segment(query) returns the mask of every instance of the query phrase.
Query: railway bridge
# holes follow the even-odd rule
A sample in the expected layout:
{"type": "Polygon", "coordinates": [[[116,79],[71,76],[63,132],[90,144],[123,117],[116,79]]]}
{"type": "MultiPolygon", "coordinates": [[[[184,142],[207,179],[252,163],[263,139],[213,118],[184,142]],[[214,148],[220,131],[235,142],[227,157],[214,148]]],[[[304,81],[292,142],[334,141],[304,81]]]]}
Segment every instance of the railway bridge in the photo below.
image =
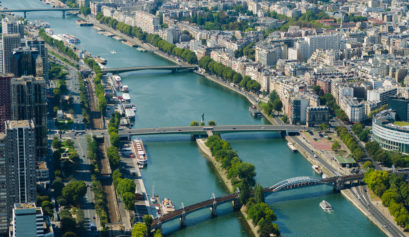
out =
{"type": "Polygon", "coordinates": [[[27,12],[45,12],[58,11],[62,12],[62,15],[64,19],[66,15],[66,12],[71,11],[78,11],[81,9],[77,8],[35,8],[31,9],[29,8],[27,9],[2,9],[1,8],[0,13],[22,13],[20,12],[24,13],[24,18],[28,17],[27,16],[27,12]]]}
{"type": "MultiPolygon", "coordinates": [[[[363,180],[364,174],[354,174],[356,175],[336,176],[328,178],[317,178],[305,176],[290,178],[277,183],[273,186],[264,188],[265,195],[270,195],[277,192],[313,186],[320,185],[329,185],[333,187],[334,191],[350,188],[350,187],[363,184],[363,180]]],[[[236,190],[237,192],[220,197],[216,197],[212,196],[210,199],[181,208],[154,219],[152,225],[152,229],[161,228],[161,225],[175,219],[179,219],[181,227],[185,226],[186,215],[193,212],[206,208],[210,208],[211,216],[213,217],[217,216],[217,206],[231,201],[234,210],[239,210],[241,206],[239,197],[240,191],[236,190]]]]}

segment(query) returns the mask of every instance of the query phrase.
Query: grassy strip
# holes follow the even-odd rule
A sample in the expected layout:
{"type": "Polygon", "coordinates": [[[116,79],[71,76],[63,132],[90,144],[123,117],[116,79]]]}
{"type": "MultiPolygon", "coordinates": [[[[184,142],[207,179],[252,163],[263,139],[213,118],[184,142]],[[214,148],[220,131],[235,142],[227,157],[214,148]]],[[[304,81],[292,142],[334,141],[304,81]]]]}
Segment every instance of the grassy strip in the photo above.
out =
{"type": "Polygon", "coordinates": [[[99,110],[102,115],[105,114],[106,109],[107,105],[107,101],[105,97],[105,93],[104,89],[102,85],[102,72],[100,67],[96,61],[94,59],[90,58],[85,58],[84,61],[90,68],[92,68],[96,75],[95,76],[94,80],[96,96],[97,96],[99,106],[99,110]]]}
{"type": "Polygon", "coordinates": [[[261,237],[268,237],[272,233],[279,235],[281,235],[277,224],[273,223],[277,218],[273,211],[264,201],[264,196],[263,189],[260,185],[256,185],[254,178],[256,174],[254,165],[247,162],[243,162],[238,156],[237,152],[233,151],[230,144],[218,135],[214,135],[209,137],[206,143],[215,159],[227,173],[227,177],[235,187],[240,189],[240,200],[242,204],[246,205],[247,214],[250,219],[252,219],[253,223],[259,227],[258,231],[261,237]]]}
{"type": "Polygon", "coordinates": [[[100,156],[98,148],[98,144],[95,138],[90,137],[92,136],[87,136],[87,141],[88,159],[90,159],[91,163],[90,169],[92,176],[91,175],[92,181],[92,190],[94,194],[95,204],[95,208],[100,220],[100,223],[103,228],[105,228],[105,225],[108,223],[107,204],[102,185],[98,178],[100,175],[100,168],[98,165],[97,160],[100,156]]]}

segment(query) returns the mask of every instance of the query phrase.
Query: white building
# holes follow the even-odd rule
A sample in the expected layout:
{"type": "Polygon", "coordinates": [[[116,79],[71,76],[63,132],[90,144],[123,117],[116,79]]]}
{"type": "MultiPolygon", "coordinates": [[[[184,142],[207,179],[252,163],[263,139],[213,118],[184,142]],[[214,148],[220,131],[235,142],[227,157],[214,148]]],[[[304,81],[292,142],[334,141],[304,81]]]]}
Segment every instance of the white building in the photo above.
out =
{"type": "Polygon", "coordinates": [[[363,121],[365,118],[365,104],[362,102],[358,102],[357,98],[349,97],[344,97],[340,99],[340,107],[344,110],[350,121],[354,123],[363,121]]]}
{"type": "Polygon", "coordinates": [[[45,223],[44,224],[44,219],[43,212],[41,207],[36,207],[36,203],[14,203],[12,222],[11,221],[10,236],[13,237],[53,237],[54,233],[51,226],[45,223]]]}

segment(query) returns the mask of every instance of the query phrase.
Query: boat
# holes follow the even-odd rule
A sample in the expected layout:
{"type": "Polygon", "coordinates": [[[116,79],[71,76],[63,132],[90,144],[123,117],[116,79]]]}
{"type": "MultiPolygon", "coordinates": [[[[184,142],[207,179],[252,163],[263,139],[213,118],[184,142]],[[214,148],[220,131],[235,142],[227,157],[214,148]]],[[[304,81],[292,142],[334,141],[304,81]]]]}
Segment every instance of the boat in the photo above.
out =
{"type": "Polygon", "coordinates": [[[128,103],[131,101],[131,98],[129,94],[127,93],[123,93],[122,96],[123,100],[122,98],[123,102],[128,103]]]}
{"type": "Polygon", "coordinates": [[[120,92],[124,92],[127,93],[129,91],[129,87],[127,85],[123,85],[120,90],[122,91],[120,92]]]}
{"type": "Polygon", "coordinates": [[[259,111],[255,105],[251,105],[250,107],[249,105],[249,111],[254,118],[260,118],[262,117],[262,113],[259,111]]]}
{"type": "Polygon", "coordinates": [[[155,197],[154,190],[155,186],[153,184],[152,191],[152,195],[150,199],[152,203],[156,203],[157,202],[157,198],[155,197]]]}
{"type": "Polygon", "coordinates": [[[324,174],[323,173],[320,167],[316,165],[313,165],[312,168],[314,171],[315,172],[320,175],[324,174]]]}
{"type": "Polygon", "coordinates": [[[114,54],[118,53],[114,50],[113,50],[109,53],[114,54]]]}
{"type": "Polygon", "coordinates": [[[122,87],[122,81],[120,76],[118,75],[114,75],[111,77],[111,81],[115,89],[118,90],[122,87]]]}
{"type": "Polygon", "coordinates": [[[333,209],[330,203],[329,204],[326,200],[322,200],[319,205],[320,205],[320,206],[324,211],[328,212],[332,212],[333,210],[333,209]]]}
{"type": "Polygon", "coordinates": [[[297,150],[294,145],[290,142],[288,142],[287,145],[292,152],[297,152],[297,150]]]}
{"type": "Polygon", "coordinates": [[[104,65],[107,63],[107,60],[101,57],[97,56],[96,58],[95,56],[95,60],[96,62],[101,64],[104,65]]]}
{"type": "Polygon", "coordinates": [[[147,165],[147,162],[148,158],[143,144],[142,140],[136,139],[134,140],[132,140],[132,146],[131,144],[132,151],[136,154],[136,158],[137,160],[138,166],[142,165],[143,166],[147,165]]]}
{"type": "Polygon", "coordinates": [[[162,208],[164,212],[164,214],[165,214],[175,211],[175,208],[171,200],[166,198],[164,198],[164,200],[162,202],[162,208]]]}
{"type": "Polygon", "coordinates": [[[136,50],[140,52],[146,52],[147,50],[143,48],[139,47],[137,47],[136,50]]]}
{"type": "Polygon", "coordinates": [[[81,20],[77,20],[76,23],[81,26],[93,26],[93,23],[88,22],[81,20]]]}

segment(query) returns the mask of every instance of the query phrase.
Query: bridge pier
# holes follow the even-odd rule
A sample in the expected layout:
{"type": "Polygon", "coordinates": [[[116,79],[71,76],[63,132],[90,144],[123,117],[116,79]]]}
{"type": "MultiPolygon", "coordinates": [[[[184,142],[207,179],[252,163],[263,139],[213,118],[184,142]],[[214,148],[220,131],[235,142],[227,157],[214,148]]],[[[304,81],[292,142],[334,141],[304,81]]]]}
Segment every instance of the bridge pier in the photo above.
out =
{"type": "Polygon", "coordinates": [[[65,19],[66,17],[66,11],[62,11],[62,18],[65,19]]]}
{"type": "Polygon", "coordinates": [[[212,194],[213,201],[212,206],[213,207],[210,207],[211,216],[214,217],[218,216],[217,215],[217,204],[216,199],[214,194],[212,194]]]}
{"type": "Polygon", "coordinates": [[[217,216],[217,208],[215,205],[209,208],[211,213],[211,216],[212,218],[217,216]]]}
{"type": "Polygon", "coordinates": [[[186,226],[185,223],[185,214],[182,214],[180,218],[179,217],[180,228],[184,228],[186,226]]]}
{"type": "Polygon", "coordinates": [[[24,18],[27,18],[27,13],[28,12],[24,11],[24,18]]]}
{"type": "Polygon", "coordinates": [[[232,202],[233,210],[236,211],[240,210],[241,206],[240,200],[237,198],[238,199],[234,199],[232,202]]]}

